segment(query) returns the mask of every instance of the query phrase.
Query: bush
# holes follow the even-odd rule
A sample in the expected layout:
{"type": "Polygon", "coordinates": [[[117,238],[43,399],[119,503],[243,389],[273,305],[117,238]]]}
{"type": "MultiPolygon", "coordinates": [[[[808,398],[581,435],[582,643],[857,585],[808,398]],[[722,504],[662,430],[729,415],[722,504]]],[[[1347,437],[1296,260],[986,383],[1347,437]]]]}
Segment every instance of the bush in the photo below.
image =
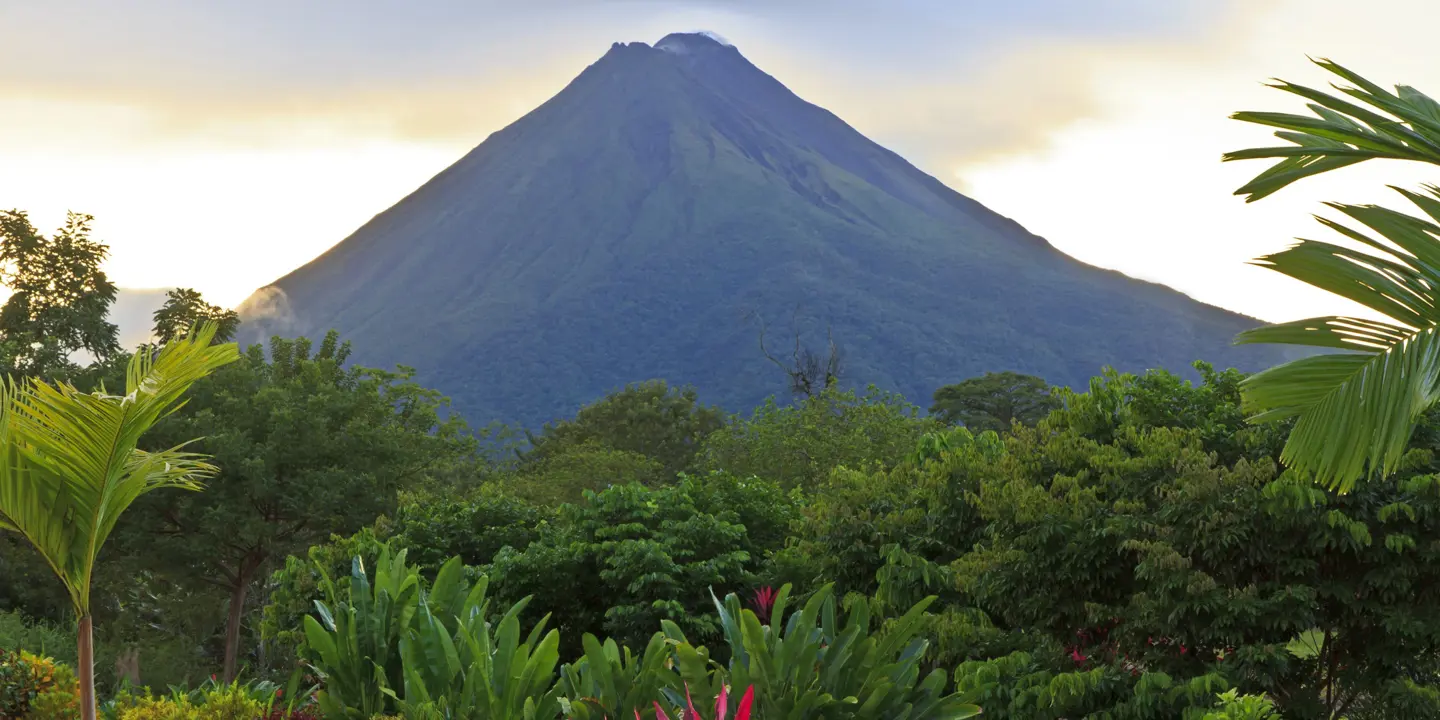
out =
{"type": "Polygon", "coordinates": [[[17,611],[0,612],[0,649],[15,651],[26,651],[42,657],[52,657],[62,662],[74,664],[76,652],[75,637],[73,632],[64,631],[48,623],[31,621],[17,611]]]}
{"type": "Polygon", "coordinates": [[[172,688],[169,695],[156,696],[143,689],[137,693],[130,690],[123,690],[101,708],[101,714],[108,720],[269,720],[293,719],[315,720],[309,707],[291,708],[280,702],[280,693],[274,684],[268,682],[246,683],[216,683],[213,679],[194,689],[172,688]]]}

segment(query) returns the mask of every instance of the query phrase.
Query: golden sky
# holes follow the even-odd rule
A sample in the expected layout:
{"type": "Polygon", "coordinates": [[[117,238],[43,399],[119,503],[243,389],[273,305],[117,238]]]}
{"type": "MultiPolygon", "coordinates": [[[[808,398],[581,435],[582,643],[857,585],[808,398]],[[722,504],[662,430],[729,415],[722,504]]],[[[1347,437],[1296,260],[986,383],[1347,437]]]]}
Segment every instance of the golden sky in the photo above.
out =
{"type": "Polygon", "coordinates": [[[1345,305],[1244,262],[1301,236],[1324,234],[1309,216],[1323,200],[1391,202],[1383,184],[1440,180],[1440,174],[1396,165],[1354,168],[1248,206],[1230,193],[1263,165],[1218,163],[1223,151],[1270,143],[1266,131],[1225,119],[1237,109],[1298,109],[1298,103],[1259,84],[1274,75],[1313,86],[1329,79],[1304,56],[1328,56],[1386,85],[1401,82],[1440,94],[1440,66],[1431,50],[1440,7],[1434,0],[990,0],[774,0],[542,0],[508,3],[449,0],[252,0],[245,2],[51,0],[0,3],[0,177],[0,206],[24,209],[44,231],[59,224],[67,208],[94,214],[97,236],[113,247],[108,272],[124,288],[192,286],[228,307],[331,246],[499,129],[551,96],[616,41],[654,41],[670,31],[718,31],[759,67],[922,168],[1083,260],[1176,287],[1200,299],[1269,320],[1343,311],[1345,305]]]}

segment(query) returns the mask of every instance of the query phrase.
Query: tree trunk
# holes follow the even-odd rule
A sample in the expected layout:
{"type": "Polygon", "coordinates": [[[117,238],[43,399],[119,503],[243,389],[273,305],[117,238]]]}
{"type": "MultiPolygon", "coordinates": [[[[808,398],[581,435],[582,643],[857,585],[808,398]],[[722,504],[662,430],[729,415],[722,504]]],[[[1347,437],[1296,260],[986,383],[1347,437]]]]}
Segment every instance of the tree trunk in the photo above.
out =
{"type": "Polygon", "coordinates": [[[77,669],[82,720],[96,720],[97,708],[94,680],[94,661],[92,627],[92,617],[88,614],[79,618],[78,641],[78,665],[77,669]]]}
{"type": "Polygon", "coordinates": [[[244,605],[253,574],[259,563],[247,558],[241,561],[237,574],[237,583],[233,586],[226,629],[223,674],[224,682],[229,683],[235,680],[237,672],[237,661],[241,624],[243,617],[244,605]]]}

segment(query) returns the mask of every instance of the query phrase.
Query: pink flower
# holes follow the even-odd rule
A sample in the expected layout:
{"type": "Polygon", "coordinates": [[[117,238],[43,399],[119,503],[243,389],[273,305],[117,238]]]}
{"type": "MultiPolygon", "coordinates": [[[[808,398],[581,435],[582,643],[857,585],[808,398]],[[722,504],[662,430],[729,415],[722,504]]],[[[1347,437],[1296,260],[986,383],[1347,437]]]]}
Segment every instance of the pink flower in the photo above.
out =
{"type": "Polygon", "coordinates": [[[758,619],[764,624],[768,624],[770,620],[770,614],[774,604],[775,598],[775,593],[772,587],[765,586],[755,592],[753,598],[754,611],[758,619]]]}

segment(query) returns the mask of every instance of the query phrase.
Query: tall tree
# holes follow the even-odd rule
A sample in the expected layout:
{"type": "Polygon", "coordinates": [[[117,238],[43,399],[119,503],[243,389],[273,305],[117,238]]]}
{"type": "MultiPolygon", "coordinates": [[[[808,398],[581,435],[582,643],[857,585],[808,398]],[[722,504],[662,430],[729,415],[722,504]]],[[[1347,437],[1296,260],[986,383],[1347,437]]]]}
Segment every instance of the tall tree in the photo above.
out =
{"type": "Polygon", "coordinates": [[[996,373],[990,372],[980,377],[971,378],[957,384],[944,386],[935,391],[930,412],[946,424],[962,424],[976,433],[988,430],[1001,431],[1008,430],[1016,420],[1026,425],[1033,425],[1058,406],[1058,400],[1051,395],[1051,387],[1040,377],[1007,371],[996,373]]]}
{"type": "Polygon", "coordinates": [[[74,370],[69,355],[83,350],[97,359],[108,359],[119,351],[116,328],[106,317],[118,291],[100,267],[108,256],[108,247],[90,238],[92,216],[69,212],[65,225],[48,238],[39,233],[22,210],[0,211],[0,281],[13,292],[0,310],[0,351],[5,369],[15,374],[47,376],[74,370]]]}
{"type": "Polygon", "coordinates": [[[36,378],[0,387],[0,486],[0,529],[19,533],[35,546],[65,586],[79,622],[78,650],[82,713],[86,720],[94,720],[96,713],[90,591],[99,553],[124,511],[143,494],[162,488],[200,489],[199,481],[215,472],[199,455],[182,451],[183,442],[150,453],[137,448],[143,434],[175,408],[191,385],[238,356],[234,345],[211,346],[211,329],[202,330],[190,338],[168,345],[156,354],[138,353],[130,362],[124,395],[86,394],[67,384],[52,385],[36,378]]]}
{"type": "MultiPolygon", "coordinates": [[[[1419,416],[1440,399],[1440,211],[1440,188],[1429,186],[1421,193],[1395,188],[1424,214],[1420,217],[1373,205],[1327,204],[1363,228],[1322,217],[1319,222],[1365,249],[1309,240],[1254,262],[1357,303],[1385,319],[1328,316],[1272,325],[1243,333],[1236,342],[1290,344],[1340,351],[1309,356],[1257,374],[1244,382],[1245,397],[1259,421],[1295,418],[1295,425],[1284,450],[1283,461],[1330,487],[1349,489],[1361,478],[1392,474],[1399,466],[1419,416]]],[[[1253,203],[1301,179],[1377,157],[1440,164],[1440,103],[1403,84],[1391,92],[1326,59],[1316,64],[1354,85],[1334,87],[1350,99],[1283,81],[1271,86],[1309,100],[1314,116],[1267,112],[1240,112],[1234,118],[1280,129],[1275,134],[1290,145],[1250,149],[1226,154],[1225,160],[1280,158],[1279,162],[1236,191],[1253,203]]]]}
{"type": "Polygon", "coordinates": [[[184,335],[195,325],[207,322],[213,323],[216,327],[215,342],[227,342],[233,339],[240,323],[239,316],[235,311],[209,304],[198,291],[186,287],[168,291],[165,303],[153,313],[154,325],[153,332],[156,342],[163,344],[184,335]]]}
{"type": "Polygon", "coordinates": [[[827,327],[827,347],[824,354],[818,353],[803,344],[799,324],[799,308],[792,319],[794,339],[794,346],[789,360],[783,360],[771,354],[765,343],[766,325],[758,312],[750,313],[759,326],[759,344],[761,353],[787,375],[792,394],[797,397],[808,398],[815,397],[826,390],[838,387],[843,368],[843,353],[834,340],[833,331],[827,327]]]}
{"type": "Polygon", "coordinates": [[[663,379],[632,384],[580,409],[574,419],[547,424],[542,433],[531,437],[533,448],[525,457],[528,465],[541,462],[587,445],[604,447],[653,459],[661,465],[663,473],[671,477],[688,467],[705,438],[725,424],[725,416],[719,408],[701,404],[694,388],[671,388],[663,379]]]}
{"type": "Polygon", "coordinates": [[[333,534],[350,535],[395,508],[397,491],[470,456],[474,446],[459,418],[440,419],[444,398],[411,382],[408,370],[393,372],[346,366],[349,350],[332,331],[314,351],[309,340],[272,339],[268,360],[261,345],[251,346],[239,362],[197,386],[187,407],[157,427],[156,438],[160,446],[177,438],[204,436],[198,447],[211,454],[221,469],[204,494],[156,496],[143,505],[154,521],[126,538],[138,556],[155,564],[154,570],[182,582],[206,583],[220,587],[230,595],[225,637],[224,678],[235,678],[247,600],[254,585],[289,554],[298,553],[333,534]]]}

